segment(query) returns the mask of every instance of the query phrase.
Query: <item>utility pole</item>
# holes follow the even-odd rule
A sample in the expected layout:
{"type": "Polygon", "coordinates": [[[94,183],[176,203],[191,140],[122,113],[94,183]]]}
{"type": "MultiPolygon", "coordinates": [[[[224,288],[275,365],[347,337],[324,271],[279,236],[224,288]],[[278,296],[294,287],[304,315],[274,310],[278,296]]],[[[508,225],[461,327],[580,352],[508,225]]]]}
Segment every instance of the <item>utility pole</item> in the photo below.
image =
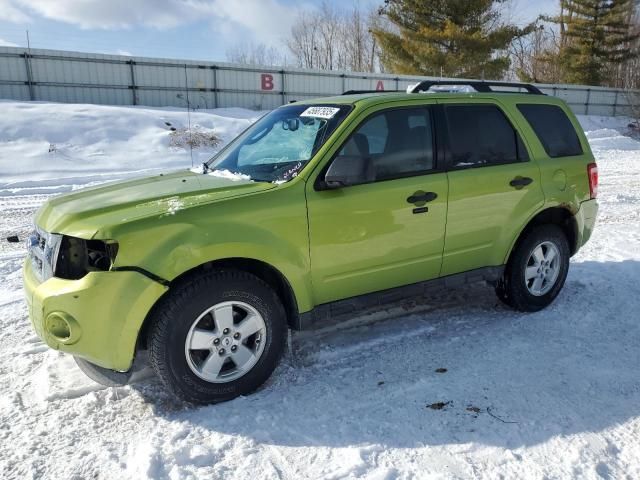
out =
{"type": "Polygon", "coordinates": [[[29,99],[34,102],[35,99],[35,94],[33,82],[33,74],[31,66],[31,58],[30,43],[29,32],[27,28],[26,32],[27,46],[27,53],[24,54],[25,65],[27,77],[27,81],[29,92],[29,99]]]}

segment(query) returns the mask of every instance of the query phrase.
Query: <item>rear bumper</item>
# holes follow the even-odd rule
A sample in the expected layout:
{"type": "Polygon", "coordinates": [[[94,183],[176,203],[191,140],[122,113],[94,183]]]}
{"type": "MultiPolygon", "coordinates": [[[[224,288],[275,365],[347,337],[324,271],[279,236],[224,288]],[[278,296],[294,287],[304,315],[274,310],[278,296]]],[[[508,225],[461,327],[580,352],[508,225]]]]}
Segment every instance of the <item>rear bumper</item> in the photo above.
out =
{"type": "Polygon", "coordinates": [[[34,274],[30,261],[26,261],[23,268],[25,295],[32,325],[40,338],[50,347],[85,359],[101,367],[119,371],[126,371],[132,366],[138,334],[147,313],[168,288],[138,273],[130,271],[114,272],[91,272],[78,281],[52,278],[40,283],[34,274]]]}
{"type": "Polygon", "coordinates": [[[590,238],[594,229],[599,206],[596,199],[592,200],[585,201],[580,204],[580,208],[575,216],[578,228],[577,249],[581,248],[590,238]]]}

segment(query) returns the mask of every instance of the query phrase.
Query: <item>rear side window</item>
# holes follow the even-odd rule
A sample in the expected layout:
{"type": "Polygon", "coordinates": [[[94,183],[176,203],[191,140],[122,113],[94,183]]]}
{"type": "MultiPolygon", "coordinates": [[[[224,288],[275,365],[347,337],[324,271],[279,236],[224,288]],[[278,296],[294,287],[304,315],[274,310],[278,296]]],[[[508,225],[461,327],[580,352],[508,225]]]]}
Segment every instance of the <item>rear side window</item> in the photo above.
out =
{"type": "Polygon", "coordinates": [[[449,137],[450,167],[456,169],[513,163],[529,159],[516,131],[500,109],[493,105],[449,105],[445,108],[449,137]]]}
{"type": "Polygon", "coordinates": [[[581,155],[583,151],[577,134],[571,122],[565,113],[560,107],[553,105],[527,104],[519,104],[518,108],[530,125],[540,140],[547,154],[553,158],[560,157],[581,155]]]}

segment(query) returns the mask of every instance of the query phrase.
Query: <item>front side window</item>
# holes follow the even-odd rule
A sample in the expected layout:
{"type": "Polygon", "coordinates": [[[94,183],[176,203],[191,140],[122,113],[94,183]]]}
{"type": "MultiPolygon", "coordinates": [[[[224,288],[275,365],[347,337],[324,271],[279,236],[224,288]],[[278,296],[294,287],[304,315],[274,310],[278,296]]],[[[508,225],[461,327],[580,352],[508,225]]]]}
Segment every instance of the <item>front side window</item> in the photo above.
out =
{"type": "Polygon", "coordinates": [[[279,108],[264,116],[238,137],[208,163],[209,170],[227,170],[233,173],[245,175],[256,181],[281,182],[288,181],[300,172],[349,112],[352,107],[344,105],[308,105],[298,104],[279,108]]]}
{"type": "Polygon", "coordinates": [[[384,111],[370,117],[361,124],[341,149],[337,156],[356,156],[369,159],[370,167],[373,171],[375,182],[425,173],[434,168],[433,141],[432,125],[429,108],[409,108],[384,111]]]}
{"type": "Polygon", "coordinates": [[[551,158],[581,155],[583,152],[580,141],[572,124],[564,111],[559,107],[555,105],[533,104],[518,104],[518,108],[533,129],[540,140],[547,154],[551,158]]]}
{"type": "Polygon", "coordinates": [[[493,105],[449,105],[445,108],[449,139],[450,165],[453,169],[468,168],[513,163],[527,159],[526,152],[517,132],[499,108],[493,105]]]}

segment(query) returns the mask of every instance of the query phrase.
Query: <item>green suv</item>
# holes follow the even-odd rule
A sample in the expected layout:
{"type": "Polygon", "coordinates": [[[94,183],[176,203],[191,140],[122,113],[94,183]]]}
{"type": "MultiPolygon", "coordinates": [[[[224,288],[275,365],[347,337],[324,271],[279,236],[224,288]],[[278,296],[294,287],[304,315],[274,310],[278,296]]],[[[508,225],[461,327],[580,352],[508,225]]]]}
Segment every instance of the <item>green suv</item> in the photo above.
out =
{"type": "Polygon", "coordinates": [[[597,166],[577,120],[563,101],[540,94],[534,86],[477,82],[465,83],[473,92],[433,91],[447,82],[422,82],[410,93],[359,93],[287,104],[262,117],[198,170],[169,173],[86,189],[50,199],[37,212],[24,267],[24,282],[31,321],[38,335],[51,347],[71,354],[90,377],[107,384],[127,381],[137,352],[147,349],[150,364],[165,386],[182,399],[199,403],[221,402],[254,391],[270,377],[284,350],[289,329],[308,329],[389,302],[427,294],[433,285],[451,287],[465,282],[486,281],[494,285],[499,299],[517,311],[538,311],[553,302],[566,280],[570,258],[590,238],[596,218],[597,166]]]}

